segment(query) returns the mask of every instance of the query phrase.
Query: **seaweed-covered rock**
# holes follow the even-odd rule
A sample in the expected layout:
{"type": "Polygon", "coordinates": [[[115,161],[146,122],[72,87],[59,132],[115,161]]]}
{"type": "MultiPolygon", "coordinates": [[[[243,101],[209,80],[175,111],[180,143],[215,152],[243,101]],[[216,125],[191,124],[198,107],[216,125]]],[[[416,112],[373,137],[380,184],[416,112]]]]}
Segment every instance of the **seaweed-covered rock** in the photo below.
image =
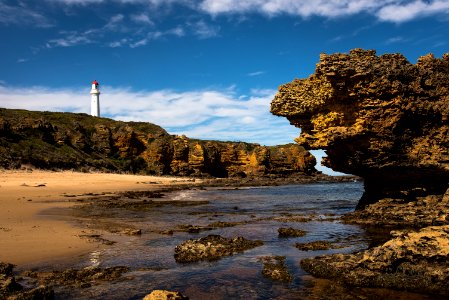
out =
{"type": "Polygon", "coordinates": [[[174,257],[177,262],[184,263],[193,262],[203,260],[217,260],[224,256],[228,256],[263,245],[263,242],[258,240],[254,241],[248,240],[242,237],[227,238],[217,235],[208,235],[208,236],[198,239],[187,240],[176,247],[174,257]]]}
{"type": "Polygon", "coordinates": [[[328,241],[312,241],[314,242],[302,243],[296,243],[295,246],[298,249],[304,251],[326,250],[333,248],[332,247],[332,243],[328,241]]]}
{"type": "Polygon", "coordinates": [[[4,277],[8,276],[12,276],[12,272],[13,272],[14,265],[9,263],[0,262],[0,276],[4,277]]]}
{"type": "Polygon", "coordinates": [[[293,228],[292,227],[284,228],[286,227],[282,227],[278,229],[278,236],[281,237],[301,237],[307,234],[306,233],[306,232],[302,230],[293,228]]]}
{"type": "Polygon", "coordinates": [[[190,298],[183,295],[179,292],[168,291],[164,290],[155,290],[143,298],[143,300],[187,300],[190,298]]]}
{"type": "Polygon", "coordinates": [[[289,272],[285,263],[286,256],[267,256],[260,258],[264,265],[262,272],[263,276],[272,280],[277,281],[285,282],[289,282],[293,280],[293,276],[289,272]]]}
{"type": "Polygon", "coordinates": [[[430,195],[423,197],[417,197],[415,201],[408,201],[404,199],[396,199],[386,198],[367,206],[362,210],[357,210],[342,217],[345,222],[364,225],[377,226],[402,227],[408,227],[421,228],[426,226],[439,225],[445,225],[449,224],[449,200],[440,195],[430,195]]]}
{"type": "Polygon", "coordinates": [[[449,225],[427,227],[417,231],[398,231],[392,232],[394,238],[380,246],[353,254],[336,254],[304,259],[300,262],[302,268],[316,277],[339,280],[346,284],[354,286],[391,288],[424,293],[444,295],[449,296],[449,287],[447,283],[449,279],[449,225]]]}
{"type": "Polygon", "coordinates": [[[8,263],[0,262],[0,299],[23,300],[33,299],[44,300],[54,300],[54,292],[52,288],[48,286],[42,285],[37,287],[33,287],[27,286],[25,287],[18,283],[16,278],[13,274],[14,265],[8,263]]]}
{"type": "Polygon", "coordinates": [[[23,275],[35,278],[42,284],[61,285],[83,287],[88,287],[95,283],[103,281],[110,281],[115,280],[121,277],[123,273],[129,272],[129,267],[119,266],[114,267],[105,268],[95,267],[88,267],[81,269],[68,269],[63,271],[41,272],[28,272],[23,275]]]}

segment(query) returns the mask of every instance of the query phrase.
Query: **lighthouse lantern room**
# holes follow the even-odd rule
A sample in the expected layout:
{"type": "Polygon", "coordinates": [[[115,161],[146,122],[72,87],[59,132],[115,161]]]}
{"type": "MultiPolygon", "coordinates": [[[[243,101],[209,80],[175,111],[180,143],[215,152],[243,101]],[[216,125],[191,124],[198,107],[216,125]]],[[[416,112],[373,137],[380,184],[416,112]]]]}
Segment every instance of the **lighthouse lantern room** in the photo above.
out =
{"type": "Polygon", "coordinates": [[[98,88],[99,86],[99,84],[95,79],[92,83],[92,87],[90,92],[91,96],[91,115],[93,116],[100,117],[100,103],[99,98],[100,92],[98,88]]]}

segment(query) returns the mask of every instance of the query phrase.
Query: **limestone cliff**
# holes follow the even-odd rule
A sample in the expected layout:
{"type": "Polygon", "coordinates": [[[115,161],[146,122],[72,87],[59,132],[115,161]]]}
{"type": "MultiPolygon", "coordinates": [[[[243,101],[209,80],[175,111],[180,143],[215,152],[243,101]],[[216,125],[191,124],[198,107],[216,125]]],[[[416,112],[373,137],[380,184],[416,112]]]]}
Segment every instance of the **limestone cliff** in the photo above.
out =
{"type": "Polygon", "coordinates": [[[449,53],[439,59],[430,54],[420,58],[416,64],[411,64],[400,54],[376,55],[375,51],[356,49],[347,54],[321,55],[314,74],[306,79],[296,80],[282,86],[272,102],[271,110],[274,114],[287,117],[293,125],[300,127],[303,131],[296,141],[307,148],[316,149],[325,149],[328,156],[323,164],[337,171],[358,175],[364,178],[365,192],[359,204],[359,210],[344,216],[343,221],[377,227],[405,227],[409,230],[391,232],[392,239],[381,245],[358,253],[325,255],[301,260],[301,266],[316,277],[329,278],[342,282],[346,286],[376,287],[396,289],[448,296],[447,282],[449,275],[447,271],[449,230],[449,53]],[[417,232],[409,228],[423,228],[417,232]]]}
{"type": "Polygon", "coordinates": [[[443,195],[448,188],[449,176],[449,53],[438,59],[431,54],[421,57],[416,64],[410,64],[402,54],[388,54],[377,56],[374,50],[354,49],[348,54],[321,55],[314,74],[306,79],[298,79],[281,86],[271,105],[271,112],[276,115],[287,117],[291,124],[301,128],[302,132],[296,141],[307,149],[326,149],[327,156],[323,164],[337,171],[362,176],[365,181],[365,193],[360,203],[360,207],[386,197],[406,199],[410,201],[422,196],[431,195],[443,195]]]}
{"type": "Polygon", "coordinates": [[[56,169],[95,170],[117,172],[126,172],[165,175],[185,175],[226,177],[241,176],[259,176],[271,174],[315,174],[315,158],[301,146],[293,144],[280,146],[269,147],[246,143],[192,140],[184,136],[174,136],[169,134],[162,128],[154,124],[139,122],[122,122],[104,118],[97,118],[82,114],[40,112],[0,109],[0,168],[16,168],[27,164],[46,169],[56,169]]]}

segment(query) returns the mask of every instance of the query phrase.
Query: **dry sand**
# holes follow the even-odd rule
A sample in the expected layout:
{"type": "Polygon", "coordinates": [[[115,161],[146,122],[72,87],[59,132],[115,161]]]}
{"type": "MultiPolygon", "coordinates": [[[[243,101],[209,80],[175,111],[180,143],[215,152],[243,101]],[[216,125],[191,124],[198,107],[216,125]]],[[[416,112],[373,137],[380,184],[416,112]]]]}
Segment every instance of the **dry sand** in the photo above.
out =
{"type": "Polygon", "coordinates": [[[116,192],[123,191],[156,189],[162,185],[170,185],[187,182],[186,178],[163,177],[96,173],[91,173],[35,171],[0,171],[0,261],[18,264],[31,264],[39,262],[83,254],[96,249],[98,245],[81,238],[82,231],[69,223],[53,216],[42,214],[44,210],[60,207],[67,207],[73,205],[65,195],[80,195],[90,193],[116,192]]]}

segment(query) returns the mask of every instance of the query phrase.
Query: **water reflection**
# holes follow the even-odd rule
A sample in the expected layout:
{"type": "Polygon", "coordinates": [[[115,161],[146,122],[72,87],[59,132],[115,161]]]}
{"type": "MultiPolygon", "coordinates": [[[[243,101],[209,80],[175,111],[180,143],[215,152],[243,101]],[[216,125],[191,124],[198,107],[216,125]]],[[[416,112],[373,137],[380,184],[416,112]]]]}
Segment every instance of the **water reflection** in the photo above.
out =
{"type": "Polygon", "coordinates": [[[305,286],[303,278],[307,274],[299,267],[299,261],[304,258],[329,253],[348,253],[366,248],[371,241],[370,237],[361,227],[343,224],[335,218],[354,209],[363,191],[362,183],[341,183],[337,184],[321,184],[299,185],[228,190],[219,189],[175,192],[165,200],[188,200],[201,201],[208,200],[209,204],[182,206],[165,205],[146,211],[125,211],[120,214],[120,219],[144,230],[141,237],[122,236],[115,239],[117,243],[102,250],[91,253],[88,259],[90,264],[103,267],[123,265],[129,266],[132,271],[126,275],[126,280],[94,286],[81,290],[61,291],[65,299],[139,299],[154,289],[165,289],[179,291],[193,299],[297,299],[303,296],[305,286]],[[249,239],[256,239],[264,241],[264,245],[234,256],[226,257],[218,261],[187,264],[177,264],[173,256],[175,246],[188,239],[202,237],[210,234],[218,234],[226,237],[243,236],[249,239]],[[263,266],[258,258],[271,255],[279,255],[286,256],[286,263],[295,280],[289,283],[277,283],[263,277],[261,273],[263,266]],[[176,232],[177,226],[188,224],[205,226],[214,222],[242,222],[236,226],[215,229],[198,233],[176,232]],[[317,251],[301,251],[295,248],[295,242],[307,242],[323,240],[338,244],[341,248],[317,251]],[[308,232],[304,237],[292,238],[278,238],[278,227],[292,227],[308,232]],[[174,235],[163,235],[158,232],[169,229],[174,229],[174,235]],[[312,219],[307,222],[297,222],[291,216],[312,219]]]}

